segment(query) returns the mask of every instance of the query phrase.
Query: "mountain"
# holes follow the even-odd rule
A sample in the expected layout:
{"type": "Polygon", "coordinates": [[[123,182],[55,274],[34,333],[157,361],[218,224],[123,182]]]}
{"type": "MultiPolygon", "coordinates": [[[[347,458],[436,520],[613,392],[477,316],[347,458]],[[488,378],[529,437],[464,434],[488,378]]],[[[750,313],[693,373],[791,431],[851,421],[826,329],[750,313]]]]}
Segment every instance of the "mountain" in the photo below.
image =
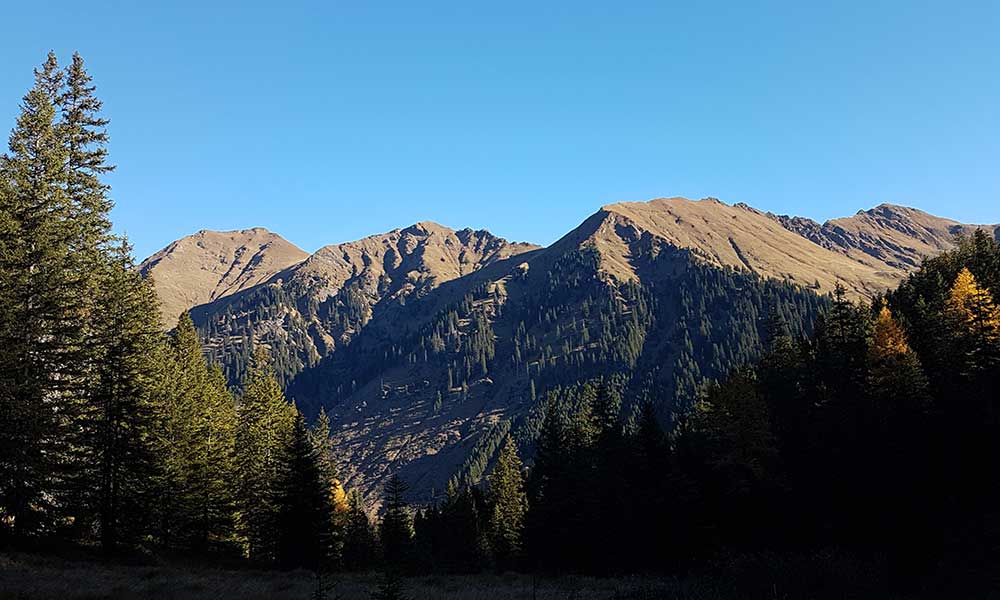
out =
{"type": "Polygon", "coordinates": [[[741,204],[673,198],[605,206],[548,248],[509,243],[484,231],[453,231],[430,222],[323,249],[268,280],[194,309],[193,313],[210,350],[236,382],[254,342],[268,345],[289,396],[308,414],[323,408],[331,415],[344,479],[375,503],[385,477],[396,472],[409,482],[416,499],[429,500],[454,476],[474,484],[484,476],[503,437],[512,434],[527,457],[532,453],[546,397],[560,405],[576,401],[584,383],[602,376],[624,393],[624,416],[633,417],[643,401],[650,400],[664,420],[691,405],[698,385],[758,356],[770,322],[780,321],[794,333],[806,334],[838,283],[855,298],[869,298],[891,287],[917,266],[920,257],[951,248],[953,236],[976,228],[890,204],[820,225],[807,219],[772,215],[741,204]]]}
{"type": "Polygon", "coordinates": [[[161,310],[164,328],[172,328],[183,311],[233,294],[265,282],[281,271],[306,259],[309,254],[262,227],[242,230],[219,232],[204,230],[176,241],[144,260],[139,267],[143,277],[153,277],[161,304],[161,310]]]}
{"type": "Polygon", "coordinates": [[[838,281],[856,296],[868,296],[886,289],[899,280],[897,276],[825,248],[782,226],[780,222],[745,205],[729,206],[716,199],[693,201],[682,198],[670,198],[649,201],[621,203],[605,206],[571,236],[572,242],[593,245],[602,254],[601,269],[620,280],[634,279],[636,275],[632,264],[638,248],[652,240],[674,247],[687,249],[706,264],[749,271],[766,278],[788,281],[823,291],[831,291],[838,281]]]}
{"type": "Polygon", "coordinates": [[[924,257],[933,256],[954,246],[954,238],[959,235],[968,235],[977,229],[984,229],[1000,239],[1000,226],[969,225],[931,215],[917,209],[889,204],[882,204],[872,209],[860,212],[851,217],[831,220],[822,225],[806,218],[768,215],[786,228],[823,247],[842,254],[860,263],[882,271],[892,273],[899,279],[918,267],[924,257]]]}
{"type": "Polygon", "coordinates": [[[458,232],[432,222],[422,222],[408,227],[350,242],[325,246],[309,257],[262,283],[195,308],[191,313],[206,340],[206,346],[221,363],[233,384],[240,380],[252,340],[265,343],[274,359],[282,383],[287,384],[293,376],[349,342],[355,334],[389,307],[426,294],[444,282],[470,274],[496,261],[537,248],[529,244],[511,243],[488,232],[466,229],[458,232]]]}

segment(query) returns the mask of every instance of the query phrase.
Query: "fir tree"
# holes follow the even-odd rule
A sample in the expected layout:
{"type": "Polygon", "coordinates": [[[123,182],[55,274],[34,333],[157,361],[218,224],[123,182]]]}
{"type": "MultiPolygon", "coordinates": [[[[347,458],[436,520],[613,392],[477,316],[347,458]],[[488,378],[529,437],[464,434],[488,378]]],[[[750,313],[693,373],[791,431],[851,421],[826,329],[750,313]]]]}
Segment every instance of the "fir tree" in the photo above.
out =
{"type": "Polygon", "coordinates": [[[316,571],[323,570],[331,558],[332,546],[332,511],[329,492],[329,481],[322,472],[317,453],[302,415],[297,412],[293,423],[290,442],[284,453],[277,489],[277,531],[278,535],[277,556],[279,564],[286,568],[304,567],[316,571]]]}
{"type": "Polygon", "coordinates": [[[384,494],[384,511],[380,525],[380,538],[382,546],[383,558],[390,569],[405,569],[410,561],[413,533],[412,519],[405,496],[409,486],[395,473],[387,482],[384,494]]]}
{"type": "Polygon", "coordinates": [[[155,500],[152,483],[157,464],[150,438],[156,426],[156,394],[161,365],[166,357],[159,321],[158,304],[152,283],[141,279],[131,258],[129,246],[123,241],[116,249],[101,276],[102,286],[96,301],[93,328],[100,353],[96,362],[95,384],[88,397],[93,409],[85,426],[92,433],[86,440],[93,463],[85,471],[93,486],[87,496],[96,515],[104,548],[112,548],[122,542],[133,543],[146,531],[151,505],[155,500]]]}
{"type": "Polygon", "coordinates": [[[238,487],[239,530],[244,540],[247,556],[254,560],[272,560],[275,554],[277,506],[277,491],[283,451],[288,445],[293,423],[291,407],[287,403],[271,369],[267,366],[268,356],[263,350],[258,350],[244,386],[244,392],[240,400],[236,441],[236,467],[238,487]]]}
{"type": "Polygon", "coordinates": [[[492,507],[490,520],[491,544],[494,555],[499,564],[509,566],[515,562],[521,553],[524,518],[527,511],[527,497],[525,492],[522,471],[523,467],[513,440],[508,435],[489,480],[489,490],[492,507]]]}
{"type": "Polygon", "coordinates": [[[66,501],[67,476],[71,471],[68,436],[80,414],[81,352],[84,324],[73,257],[74,225],[65,188],[65,151],[59,135],[50,91],[41,80],[24,98],[21,112],[10,138],[9,151],[0,164],[5,189],[0,217],[0,312],[0,445],[0,512],[16,536],[51,527],[66,501]]]}

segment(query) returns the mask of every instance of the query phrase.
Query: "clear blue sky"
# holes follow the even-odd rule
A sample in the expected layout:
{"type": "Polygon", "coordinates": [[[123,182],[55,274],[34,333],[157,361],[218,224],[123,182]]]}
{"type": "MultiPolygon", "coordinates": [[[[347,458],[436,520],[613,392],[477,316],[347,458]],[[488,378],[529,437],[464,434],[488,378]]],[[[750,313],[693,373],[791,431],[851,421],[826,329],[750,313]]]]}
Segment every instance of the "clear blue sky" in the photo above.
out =
{"type": "Polygon", "coordinates": [[[613,2],[325,1],[319,2],[96,2],[15,3],[4,7],[0,51],[0,122],[9,131],[34,67],[52,47],[64,61],[78,49],[90,66],[111,123],[116,226],[130,235],[140,257],[193,230],[265,226],[307,249],[432,219],[453,227],[487,228],[510,239],[549,243],[605,203],[675,195],[710,197],[823,220],[886,202],[906,204],[965,221],[1000,222],[1000,2],[613,2]]]}

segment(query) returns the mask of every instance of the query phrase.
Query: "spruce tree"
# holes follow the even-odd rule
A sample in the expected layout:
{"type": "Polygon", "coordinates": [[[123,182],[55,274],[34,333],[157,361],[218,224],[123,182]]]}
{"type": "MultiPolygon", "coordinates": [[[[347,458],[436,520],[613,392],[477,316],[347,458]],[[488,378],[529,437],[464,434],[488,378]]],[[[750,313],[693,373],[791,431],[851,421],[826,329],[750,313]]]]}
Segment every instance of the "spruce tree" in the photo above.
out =
{"type": "Polygon", "coordinates": [[[374,529],[366,511],[362,498],[356,490],[352,490],[348,495],[347,501],[349,507],[345,521],[344,540],[341,559],[343,566],[349,570],[356,571],[366,570],[374,565],[377,552],[377,544],[374,529]]]}
{"type": "Polygon", "coordinates": [[[159,321],[158,302],[151,282],[142,280],[135,268],[128,244],[123,241],[116,248],[100,277],[102,284],[96,302],[93,327],[96,345],[100,352],[96,361],[95,383],[89,395],[89,402],[93,408],[85,427],[91,434],[86,440],[94,461],[84,472],[91,476],[91,487],[87,490],[91,508],[97,517],[102,545],[109,549],[122,542],[133,543],[147,530],[151,505],[155,498],[152,484],[157,464],[150,438],[156,426],[156,392],[161,365],[166,357],[159,321]]]}
{"type": "Polygon", "coordinates": [[[0,210],[0,301],[0,436],[0,509],[6,516],[2,519],[16,536],[51,528],[67,500],[66,489],[71,466],[68,436],[78,418],[84,314],[78,301],[78,275],[73,268],[74,223],[65,189],[65,149],[61,143],[50,93],[42,80],[24,98],[20,116],[10,137],[9,150],[0,163],[5,189],[0,210]]]}
{"type": "Polygon", "coordinates": [[[318,416],[315,422],[309,430],[309,437],[316,453],[317,460],[322,478],[327,488],[332,490],[339,482],[330,429],[330,420],[324,408],[321,408],[318,416]]]}
{"type": "Polygon", "coordinates": [[[502,566],[513,566],[520,555],[522,547],[522,536],[525,515],[528,507],[522,472],[523,467],[513,440],[508,435],[489,480],[489,493],[492,506],[490,520],[491,546],[498,564],[502,566]]]}
{"type": "Polygon", "coordinates": [[[246,555],[253,560],[274,560],[275,554],[278,485],[284,448],[288,447],[293,424],[293,414],[268,363],[268,355],[262,348],[255,351],[253,363],[247,375],[239,406],[236,440],[236,465],[238,494],[239,530],[244,542],[246,555]]]}
{"type": "Polygon", "coordinates": [[[301,413],[296,412],[288,446],[284,449],[277,488],[277,556],[279,564],[285,568],[303,567],[316,571],[325,569],[331,557],[332,547],[332,511],[329,492],[329,481],[322,472],[318,456],[301,413]]]}
{"type": "Polygon", "coordinates": [[[409,486],[395,473],[387,482],[384,493],[384,511],[380,525],[380,539],[385,563],[391,569],[405,569],[410,561],[413,533],[412,519],[405,496],[409,486]]]}
{"type": "Polygon", "coordinates": [[[112,171],[115,167],[106,163],[108,136],[105,128],[110,122],[100,115],[103,103],[94,95],[95,87],[80,55],[74,52],[71,65],[66,69],[65,90],[58,98],[62,114],[62,135],[67,146],[67,191],[75,211],[74,218],[81,224],[82,248],[91,248],[106,240],[111,224],[108,216],[113,204],[108,197],[109,187],[100,177],[112,171]]]}
{"type": "Polygon", "coordinates": [[[170,357],[158,403],[159,427],[156,438],[157,453],[160,458],[159,483],[161,497],[159,534],[166,545],[203,549],[232,540],[234,511],[233,498],[235,423],[235,406],[220,369],[208,365],[202,353],[200,342],[189,314],[185,312],[180,317],[170,344],[170,357]]]}

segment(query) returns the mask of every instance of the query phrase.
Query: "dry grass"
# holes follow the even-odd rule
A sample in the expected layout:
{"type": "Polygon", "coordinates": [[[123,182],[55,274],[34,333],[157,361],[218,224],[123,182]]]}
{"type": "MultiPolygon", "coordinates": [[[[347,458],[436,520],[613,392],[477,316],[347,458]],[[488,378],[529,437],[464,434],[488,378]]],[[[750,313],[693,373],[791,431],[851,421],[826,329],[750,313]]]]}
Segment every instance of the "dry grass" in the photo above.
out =
{"type": "MultiPolygon", "coordinates": [[[[67,600],[128,599],[192,599],[199,600],[312,599],[318,583],[312,574],[304,571],[286,572],[203,568],[173,565],[151,566],[133,566],[81,560],[70,560],[27,554],[0,554],[0,599],[48,599],[67,600]]],[[[435,575],[410,578],[405,581],[405,594],[411,600],[553,600],[557,599],[592,600],[641,600],[657,598],[699,599],[720,597],[676,581],[639,578],[603,579],[582,577],[542,578],[511,574],[507,575],[442,576],[435,575]]],[[[357,575],[331,576],[326,599],[331,600],[368,600],[380,581],[377,574],[357,575]]]]}
{"type": "MultiPolygon", "coordinates": [[[[817,600],[857,600],[898,598],[941,598],[936,592],[904,596],[889,596],[884,585],[884,564],[855,561],[830,552],[808,556],[748,555],[723,561],[697,574],[681,578],[626,577],[622,578],[565,577],[555,578],[517,574],[429,575],[405,579],[405,596],[410,600],[787,600],[806,598],[817,600]]],[[[233,600],[284,599],[368,600],[381,583],[379,574],[340,574],[327,578],[327,594],[317,597],[317,579],[307,571],[286,572],[249,569],[237,562],[228,566],[219,559],[207,564],[188,557],[144,557],[142,565],[105,561],[83,549],[54,555],[36,553],[0,553],[0,599],[34,600],[160,599],[233,600]]],[[[973,593],[947,595],[954,598],[999,598],[982,592],[983,586],[973,593]]]]}

